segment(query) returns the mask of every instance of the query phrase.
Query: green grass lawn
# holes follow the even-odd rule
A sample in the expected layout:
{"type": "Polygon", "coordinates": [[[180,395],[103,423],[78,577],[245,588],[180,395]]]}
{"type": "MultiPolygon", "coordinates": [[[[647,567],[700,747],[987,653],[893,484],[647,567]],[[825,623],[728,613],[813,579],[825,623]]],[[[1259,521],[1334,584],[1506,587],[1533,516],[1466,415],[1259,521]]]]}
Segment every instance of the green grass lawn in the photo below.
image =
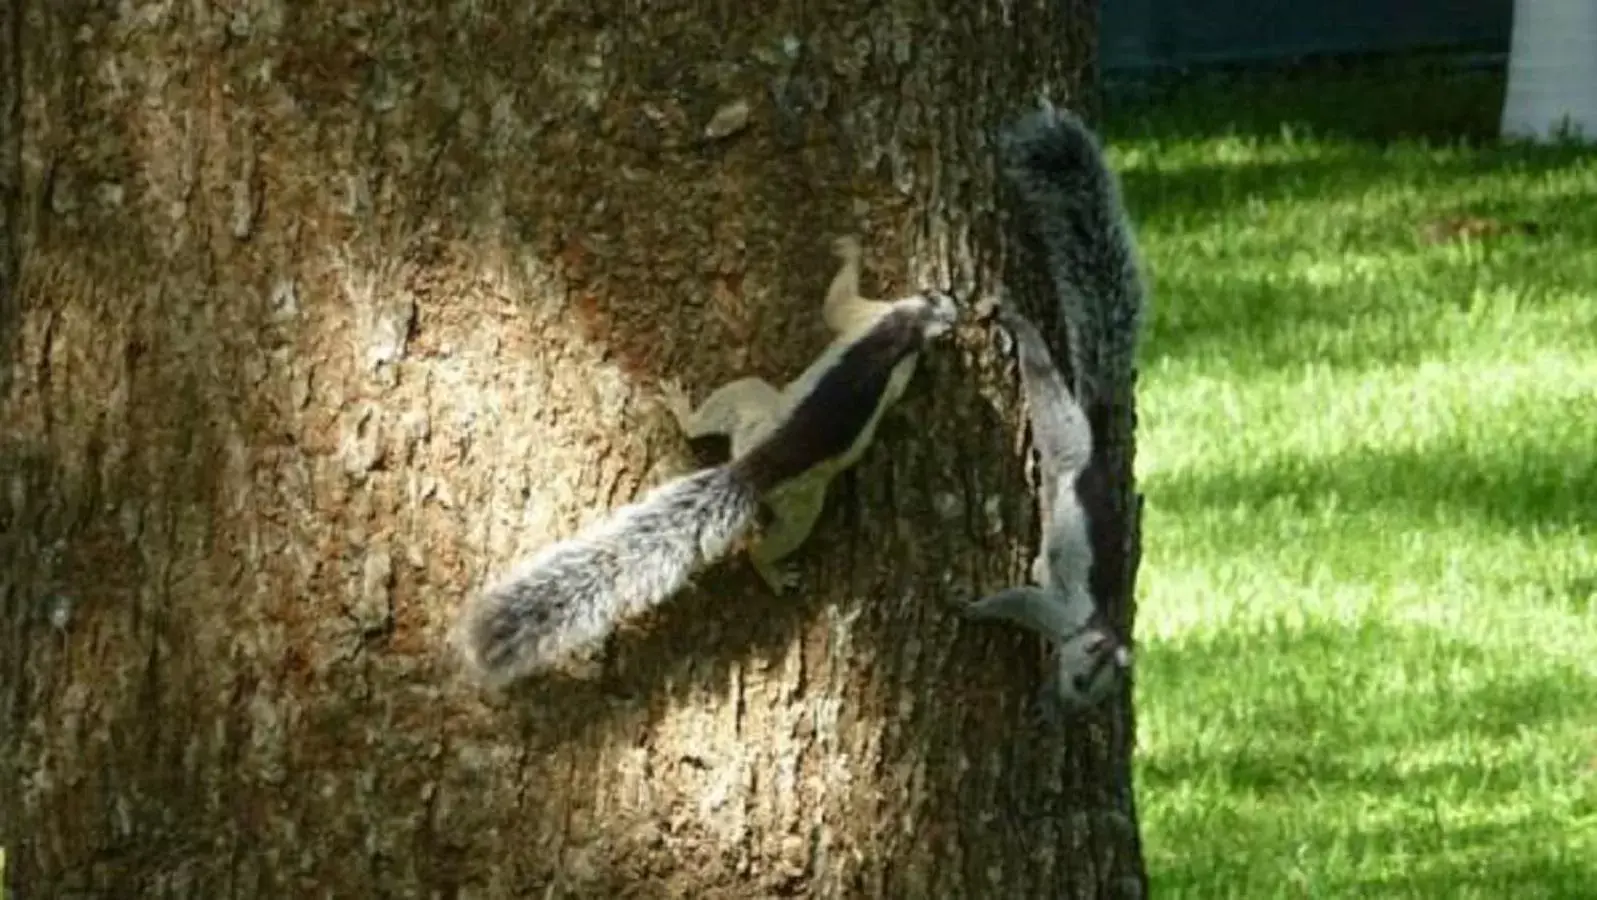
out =
{"type": "Polygon", "coordinates": [[[1147,499],[1140,610],[1138,797],[1155,897],[1597,897],[1597,151],[1498,145],[1492,138],[1501,101],[1501,77],[1386,69],[1308,78],[1273,76],[1186,86],[1169,95],[1109,109],[1107,135],[1142,237],[1157,304],[1143,352],[1139,473],[1147,499]],[[1538,223],[1540,232],[1429,243],[1417,236],[1427,223],[1462,215],[1538,223]]]}

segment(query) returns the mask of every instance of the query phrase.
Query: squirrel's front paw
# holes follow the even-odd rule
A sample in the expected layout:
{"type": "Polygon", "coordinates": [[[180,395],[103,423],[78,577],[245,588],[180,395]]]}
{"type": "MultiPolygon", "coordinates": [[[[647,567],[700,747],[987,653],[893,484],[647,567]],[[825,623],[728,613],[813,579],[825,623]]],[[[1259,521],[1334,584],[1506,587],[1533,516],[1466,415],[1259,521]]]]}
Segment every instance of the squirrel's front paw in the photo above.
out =
{"type": "Polygon", "coordinates": [[[658,384],[661,395],[661,401],[672,414],[680,425],[685,423],[691,418],[692,406],[687,394],[677,381],[673,379],[661,379],[658,384]]]}
{"type": "Polygon", "coordinates": [[[966,599],[952,596],[948,600],[948,606],[964,619],[971,621],[979,621],[992,618],[991,614],[992,606],[990,602],[991,598],[966,599]]]}

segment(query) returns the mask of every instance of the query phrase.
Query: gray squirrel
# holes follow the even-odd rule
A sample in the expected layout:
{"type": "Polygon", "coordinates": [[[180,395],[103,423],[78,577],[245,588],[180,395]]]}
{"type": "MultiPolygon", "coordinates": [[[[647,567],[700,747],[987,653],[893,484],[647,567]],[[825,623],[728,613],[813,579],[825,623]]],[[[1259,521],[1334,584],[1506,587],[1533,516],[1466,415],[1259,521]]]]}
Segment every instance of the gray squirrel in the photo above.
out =
{"type": "Polygon", "coordinates": [[[1038,453],[1040,518],[1043,523],[1042,548],[1030,571],[1034,584],[1007,588],[964,607],[970,619],[1006,621],[1039,633],[1054,645],[1053,666],[1044,686],[1042,710],[1050,721],[1097,705],[1123,682],[1131,667],[1131,652],[1104,621],[1092,594],[1090,577],[1093,563],[1090,463],[1093,459],[1093,432],[1085,410],[1106,402],[1098,387],[1132,383],[1136,345],[1147,300],[1134,238],[1115,175],[1107,165],[1096,137],[1077,116],[1046,104],[1004,131],[1000,143],[1003,173],[1021,200],[1031,239],[1041,252],[1065,328],[1076,386],[1072,389],[1057,368],[1040,331],[1007,302],[999,308],[999,321],[1015,338],[1022,389],[1028,406],[1033,443],[1038,453]]]}
{"type": "Polygon", "coordinates": [[[780,391],[758,378],[742,378],[720,387],[694,412],[678,387],[666,385],[666,402],[689,438],[723,432],[731,437],[731,461],[668,481],[574,536],[552,544],[514,568],[502,581],[466,601],[453,636],[471,670],[487,685],[499,686],[558,666],[597,648],[623,621],[659,605],[679,591],[696,571],[730,553],[765,507],[773,518],[749,548],[752,563],[773,591],[780,593],[791,579],[776,563],[801,544],[815,525],[831,478],[859,460],[872,440],[881,416],[903,393],[925,343],[952,330],[958,311],[951,296],[931,289],[889,302],[860,297],[858,240],[843,237],[833,246],[842,263],[828,290],[822,316],[836,337],[802,374],[780,391]]]}

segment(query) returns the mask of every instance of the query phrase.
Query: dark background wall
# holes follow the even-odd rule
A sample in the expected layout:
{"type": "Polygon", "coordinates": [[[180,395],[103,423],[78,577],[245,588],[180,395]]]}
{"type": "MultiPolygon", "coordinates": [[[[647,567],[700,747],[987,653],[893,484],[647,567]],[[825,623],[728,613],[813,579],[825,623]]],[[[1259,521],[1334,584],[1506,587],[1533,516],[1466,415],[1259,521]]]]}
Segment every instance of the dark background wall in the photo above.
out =
{"type": "Polygon", "coordinates": [[[1102,0],[1101,39],[1102,64],[1106,71],[1132,71],[1209,63],[1263,61],[1301,55],[1386,52],[1430,49],[1505,53],[1509,45],[1513,0],[1102,0]]]}

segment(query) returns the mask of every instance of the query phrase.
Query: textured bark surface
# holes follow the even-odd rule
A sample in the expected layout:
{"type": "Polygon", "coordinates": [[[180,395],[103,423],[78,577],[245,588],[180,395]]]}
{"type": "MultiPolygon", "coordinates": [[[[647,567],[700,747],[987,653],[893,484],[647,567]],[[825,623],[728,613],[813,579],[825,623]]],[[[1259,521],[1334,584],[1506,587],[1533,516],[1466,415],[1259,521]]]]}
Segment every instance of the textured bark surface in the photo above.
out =
{"type": "Polygon", "coordinates": [[[740,374],[791,378],[825,340],[818,313],[836,233],[864,235],[870,288],[884,296],[931,281],[982,294],[1001,259],[988,134],[1042,91],[1068,100],[1086,80],[1095,4],[948,0],[742,4],[502,3],[0,2],[0,764],[0,840],[19,896],[1099,896],[1142,886],[1129,794],[1129,711],[1122,709],[1062,743],[1045,739],[1027,717],[1044,656],[1038,641],[1012,629],[962,627],[945,605],[1021,577],[1036,541],[1015,389],[983,326],[932,354],[857,472],[836,485],[790,596],[771,598],[741,559],[722,565],[650,621],[615,640],[603,675],[487,696],[463,681],[443,641],[460,600],[510,563],[694,462],[658,400],[658,378],[676,376],[695,397],[740,374]]]}

